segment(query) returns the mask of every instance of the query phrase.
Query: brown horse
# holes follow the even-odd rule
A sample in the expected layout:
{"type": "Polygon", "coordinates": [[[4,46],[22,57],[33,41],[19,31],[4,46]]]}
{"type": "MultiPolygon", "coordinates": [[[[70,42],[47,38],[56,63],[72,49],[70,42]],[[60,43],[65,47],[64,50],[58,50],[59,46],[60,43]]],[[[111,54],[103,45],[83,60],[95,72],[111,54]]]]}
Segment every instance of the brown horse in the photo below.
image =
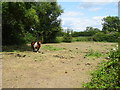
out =
{"type": "Polygon", "coordinates": [[[39,41],[36,42],[36,41],[31,42],[31,46],[33,50],[33,52],[38,52],[41,46],[41,40],[39,41]]]}

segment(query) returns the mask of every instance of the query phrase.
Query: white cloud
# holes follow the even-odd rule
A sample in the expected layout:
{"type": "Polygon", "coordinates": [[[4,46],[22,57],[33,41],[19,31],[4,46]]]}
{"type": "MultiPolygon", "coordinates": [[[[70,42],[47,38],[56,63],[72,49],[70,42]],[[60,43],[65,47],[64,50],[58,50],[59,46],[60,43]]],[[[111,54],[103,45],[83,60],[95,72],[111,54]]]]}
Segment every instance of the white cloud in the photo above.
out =
{"type": "MultiPolygon", "coordinates": [[[[59,2],[118,2],[120,0],[105,0],[107,1],[101,0],[56,0],[59,2]]],[[[55,0],[51,0],[53,1],[55,0]]],[[[40,1],[41,0],[39,0],[39,1],[40,1]]]]}
{"type": "Polygon", "coordinates": [[[109,3],[97,2],[84,2],[80,3],[80,4],[78,8],[91,11],[93,12],[98,11],[104,8],[102,8],[102,7],[107,4],[109,3]]]}
{"type": "Polygon", "coordinates": [[[71,17],[80,16],[85,14],[81,12],[69,11],[67,11],[61,15],[64,17],[69,17],[67,16],[71,17]]]}
{"type": "Polygon", "coordinates": [[[103,9],[101,8],[91,8],[90,11],[97,11],[103,9]]]}
{"type": "Polygon", "coordinates": [[[85,30],[87,26],[93,26],[91,27],[102,29],[102,24],[101,26],[102,20],[102,18],[105,16],[94,16],[96,17],[89,18],[85,17],[87,18],[84,17],[84,18],[73,17],[69,18],[71,17],[64,18],[63,16],[62,21],[63,22],[65,23],[62,25],[64,29],[70,28],[74,30],[75,31],[84,31],[85,30]],[[66,25],[67,25],[67,26],[66,27],[66,25]]]}
{"type": "Polygon", "coordinates": [[[80,4],[78,8],[87,10],[92,11],[97,11],[103,9],[101,8],[107,4],[110,4],[107,2],[83,2],[81,3],[80,4]]]}
{"type": "Polygon", "coordinates": [[[83,2],[118,2],[120,0],[105,0],[107,1],[101,0],[80,0],[83,2]]]}

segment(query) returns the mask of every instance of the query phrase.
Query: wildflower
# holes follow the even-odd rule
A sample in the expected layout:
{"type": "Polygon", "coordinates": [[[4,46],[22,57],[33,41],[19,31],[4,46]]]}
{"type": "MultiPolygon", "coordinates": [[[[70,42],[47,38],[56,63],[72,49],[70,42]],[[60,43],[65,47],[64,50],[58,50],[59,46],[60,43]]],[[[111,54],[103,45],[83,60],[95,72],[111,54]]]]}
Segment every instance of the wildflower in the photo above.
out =
{"type": "Polygon", "coordinates": [[[118,45],[115,46],[118,47],[118,45]]]}
{"type": "Polygon", "coordinates": [[[106,57],[107,60],[111,59],[109,58],[111,57],[106,57]]]}
{"type": "Polygon", "coordinates": [[[116,48],[113,48],[113,51],[116,51],[116,48]]]}

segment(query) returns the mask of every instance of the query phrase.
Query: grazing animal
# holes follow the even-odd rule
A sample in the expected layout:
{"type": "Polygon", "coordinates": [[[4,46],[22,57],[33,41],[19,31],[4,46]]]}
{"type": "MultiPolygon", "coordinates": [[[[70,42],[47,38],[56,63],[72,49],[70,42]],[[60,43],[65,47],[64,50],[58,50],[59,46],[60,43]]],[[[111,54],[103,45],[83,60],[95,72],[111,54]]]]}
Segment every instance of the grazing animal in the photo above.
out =
{"type": "Polygon", "coordinates": [[[31,42],[31,45],[33,52],[38,52],[41,46],[41,40],[39,41],[36,42],[36,41],[31,42]]]}

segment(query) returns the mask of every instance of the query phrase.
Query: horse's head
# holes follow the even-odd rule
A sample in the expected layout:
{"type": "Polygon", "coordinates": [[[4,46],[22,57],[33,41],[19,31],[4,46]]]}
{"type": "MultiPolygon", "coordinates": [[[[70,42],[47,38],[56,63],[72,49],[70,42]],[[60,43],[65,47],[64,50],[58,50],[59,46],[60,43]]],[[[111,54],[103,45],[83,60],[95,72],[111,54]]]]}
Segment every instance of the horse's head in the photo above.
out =
{"type": "Polygon", "coordinates": [[[42,41],[40,40],[38,42],[40,45],[42,41]]]}

